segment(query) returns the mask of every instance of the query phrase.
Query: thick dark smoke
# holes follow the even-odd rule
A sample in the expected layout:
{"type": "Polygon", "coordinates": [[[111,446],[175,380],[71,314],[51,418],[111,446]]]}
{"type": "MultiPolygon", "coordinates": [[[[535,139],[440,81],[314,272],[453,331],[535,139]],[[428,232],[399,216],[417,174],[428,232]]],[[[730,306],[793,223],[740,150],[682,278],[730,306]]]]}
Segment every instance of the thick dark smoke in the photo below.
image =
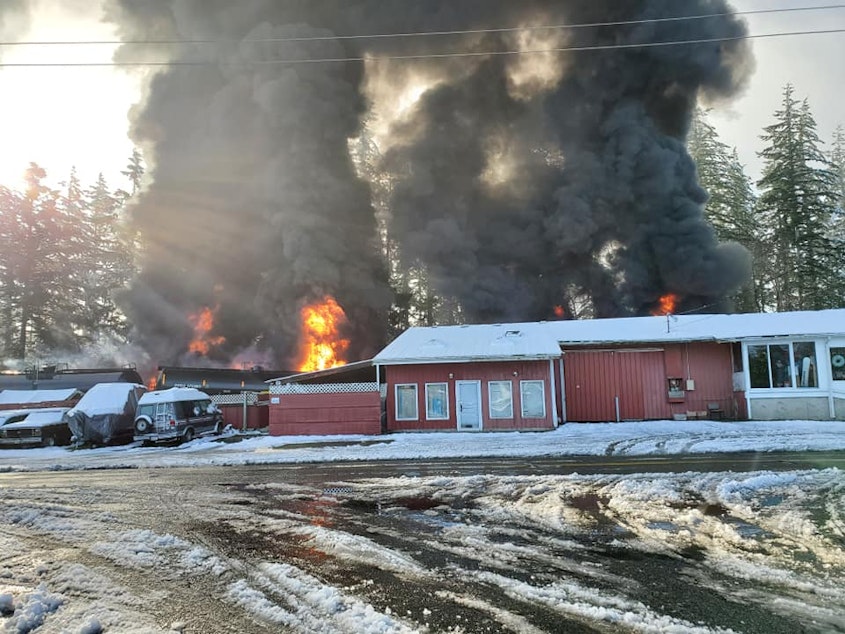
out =
{"type": "Polygon", "coordinates": [[[125,44],[120,59],[178,62],[151,76],[144,102],[133,111],[133,134],[150,162],[152,182],[132,211],[148,246],[142,273],[128,295],[127,308],[140,337],[156,359],[175,361],[192,335],[189,314],[204,306],[219,307],[214,333],[227,339],[217,350],[222,360],[252,346],[272,350],[279,363],[293,359],[298,340],[300,306],[330,293],[349,315],[353,358],[369,355],[383,342],[391,295],[380,253],[369,184],[359,178],[348,148],[350,139],[372,132],[383,154],[378,166],[391,180],[389,235],[399,245],[403,266],[425,265],[439,293],[457,299],[470,321],[546,319],[555,305],[586,301],[596,316],[642,314],[666,291],[682,295],[686,307],[719,304],[747,275],[747,256],[737,246],[719,245],[701,213],[705,199],[683,142],[697,101],[731,97],[748,77],[750,58],[745,41],[547,53],[544,49],[740,37],[746,27],[735,17],[641,22],[655,18],[730,12],[725,0],[597,0],[426,0],[252,0],[233,3],[226,0],[107,0],[108,14],[126,41],[192,40],[177,46],[125,44]],[[338,35],[474,29],[462,36],[367,39],[334,38],[338,35]],[[636,21],[640,23],[566,30],[478,31],[510,26],[636,21]],[[386,60],[390,56],[520,50],[525,54],[386,60]],[[333,59],[367,56],[368,62],[280,64],[279,59],[333,59]],[[326,38],[291,42],[290,38],[326,38]]]}

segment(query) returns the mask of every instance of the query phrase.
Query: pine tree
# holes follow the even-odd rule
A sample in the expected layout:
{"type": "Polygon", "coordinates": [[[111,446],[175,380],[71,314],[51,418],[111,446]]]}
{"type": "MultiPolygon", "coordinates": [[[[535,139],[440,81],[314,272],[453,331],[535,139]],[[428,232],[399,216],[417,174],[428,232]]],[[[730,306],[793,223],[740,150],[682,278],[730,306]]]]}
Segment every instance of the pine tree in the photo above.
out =
{"type": "Polygon", "coordinates": [[[121,173],[129,179],[132,185],[132,190],[128,195],[135,196],[141,188],[145,171],[143,160],[141,154],[137,148],[133,148],[133,152],[125,169],[121,173]]]}
{"type": "Polygon", "coordinates": [[[793,86],[786,85],[781,109],[775,113],[776,122],[766,128],[762,139],[769,144],[759,155],[765,160],[763,175],[757,185],[762,192],[759,203],[771,239],[770,258],[772,269],[768,283],[773,293],[774,307],[777,311],[814,310],[842,305],[834,244],[830,234],[835,195],[835,177],[819,147],[821,143],[816,133],[816,124],[806,100],[802,102],[795,100],[793,86]]]}
{"type": "Polygon", "coordinates": [[[68,326],[69,317],[74,311],[72,275],[67,272],[68,254],[64,248],[73,243],[76,227],[59,203],[59,193],[43,185],[45,170],[32,163],[26,174],[27,188],[22,193],[4,189],[2,193],[3,214],[2,233],[8,247],[2,255],[2,269],[4,328],[4,352],[7,356],[23,359],[38,347],[71,349],[75,347],[75,333],[68,326]]]}
{"type": "Polygon", "coordinates": [[[709,195],[704,211],[705,216],[715,230],[719,240],[723,242],[736,242],[747,248],[752,255],[754,268],[754,278],[732,298],[738,312],[756,312],[761,310],[763,301],[760,293],[762,286],[762,271],[765,260],[759,238],[759,227],[754,213],[755,197],[750,179],[746,174],[735,149],[730,148],[719,139],[717,131],[706,119],[706,113],[699,109],[695,115],[687,143],[690,154],[696,164],[699,183],[709,195]]]}

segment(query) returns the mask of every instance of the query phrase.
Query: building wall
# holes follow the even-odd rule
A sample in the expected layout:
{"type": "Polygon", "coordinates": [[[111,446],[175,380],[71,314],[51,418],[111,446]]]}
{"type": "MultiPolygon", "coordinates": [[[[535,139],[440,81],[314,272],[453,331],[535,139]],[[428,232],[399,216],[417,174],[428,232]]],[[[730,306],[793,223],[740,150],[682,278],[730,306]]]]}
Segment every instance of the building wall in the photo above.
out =
{"type": "Polygon", "coordinates": [[[371,434],[381,434],[381,398],[377,391],[367,392],[302,394],[291,394],[273,395],[273,401],[278,395],[278,403],[270,401],[269,409],[269,433],[274,436],[289,435],[371,434]]]}
{"type": "Polygon", "coordinates": [[[235,429],[260,429],[268,427],[269,421],[269,408],[265,405],[247,405],[246,410],[246,425],[244,425],[244,410],[243,405],[224,404],[218,406],[223,414],[225,424],[230,425],[235,429]]]}
{"type": "Polygon", "coordinates": [[[550,364],[548,360],[536,361],[489,362],[386,366],[382,368],[387,384],[386,407],[387,431],[408,431],[425,430],[438,431],[457,430],[456,399],[456,382],[466,380],[481,380],[481,417],[483,430],[534,430],[551,429],[555,426],[550,383],[550,364]],[[545,418],[521,418],[520,381],[526,380],[543,380],[545,403],[545,418]],[[512,381],[513,418],[505,419],[491,419],[488,385],[489,381],[512,381]],[[448,418],[440,420],[426,420],[425,387],[426,383],[446,383],[448,394],[448,418]],[[396,420],[396,384],[417,384],[417,421],[396,420]]]}
{"type": "MultiPolygon", "coordinates": [[[[813,397],[802,397],[751,398],[751,412],[754,420],[830,420],[830,406],[828,398],[823,396],[813,397]]],[[[840,403],[837,418],[845,420],[845,407],[840,403]]]]}
{"type": "Polygon", "coordinates": [[[711,405],[725,417],[735,418],[740,415],[740,399],[733,387],[733,370],[730,346],[716,343],[690,343],[643,347],[630,346],[613,349],[569,349],[564,351],[565,408],[567,421],[600,422],[617,420],[617,406],[619,420],[670,419],[676,416],[707,416],[711,405]],[[669,390],[669,379],[677,379],[681,389],[673,394],[669,390]]]}

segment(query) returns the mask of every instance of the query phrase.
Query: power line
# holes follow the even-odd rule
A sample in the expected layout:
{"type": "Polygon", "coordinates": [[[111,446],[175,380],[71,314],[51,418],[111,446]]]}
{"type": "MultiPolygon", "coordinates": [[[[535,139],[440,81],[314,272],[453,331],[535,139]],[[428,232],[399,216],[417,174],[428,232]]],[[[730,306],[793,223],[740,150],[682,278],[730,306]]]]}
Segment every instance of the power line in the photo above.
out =
{"type": "Polygon", "coordinates": [[[399,55],[355,56],[326,58],[312,58],[257,60],[239,62],[203,61],[185,61],[93,62],[0,62],[0,68],[57,67],[146,67],[195,66],[219,66],[232,67],[256,65],[291,65],[360,62],[373,62],[399,60],[416,60],[500,56],[511,56],[537,54],[637,49],[702,44],[724,43],[742,40],[797,36],[822,35],[845,33],[845,28],[836,29],[782,32],[762,34],[749,34],[726,37],[619,44],[542,48],[544,49],[513,50],[471,51],[399,55]]]}
{"type": "Polygon", "coordinates": [[[414,38],[422,37],[492,34],[545,30],[572,30],[588,28],[643,25],[739,16],[786,13],[821,11],[845,9],[845,4],[739,11],[635,20],[569,24],[541,25],[479,29],[428,31],[346,35],[309,36],[236,39],[174,39],[152,40],[99,40],[77,41],[12,41],[0,42],[0,46],[50,46],[125,45],[168,45],[191,44],[256,43],[295,43],[346,40],[414,38]]]}

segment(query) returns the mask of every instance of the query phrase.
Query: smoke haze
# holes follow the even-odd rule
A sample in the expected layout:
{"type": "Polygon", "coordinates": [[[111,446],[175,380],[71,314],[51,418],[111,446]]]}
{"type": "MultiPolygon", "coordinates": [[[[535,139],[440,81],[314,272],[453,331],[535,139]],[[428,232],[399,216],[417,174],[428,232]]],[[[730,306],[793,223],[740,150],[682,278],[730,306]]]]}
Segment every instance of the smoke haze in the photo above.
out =
{"type": "Polygon", "coordinates": [[[425,265],[437,293],[458,300],[469,322],[551,319],[553,307],[586,300],[595,316],[643,315],[668,291],[682,296],[682,308],[717,306],[747,278],[748,255],[737,245],[720,245],[701,215],[705,196],[683,142],[697,102],[729,98],[742,89],[752,68],[747,41],[557,52],[548,49],[638,45],[653,42],[742,37],[746,28],[723,0],[671,1],[433,0],[411,4],[405,0],[229,1],[217,0],[107,0],[107,15],[126,41],[181,40],[181,45],[124,44],[118,59],[212,64],[170,66],[150,74],[144,100],[132,113],[133,135],[150,165],[151,184],[131,210],[148,246],[141,274],[127,296],[127,309],[142,344],[164,363],[179,359],[192,335],[189,315],[206,305],[217,309],[214,335],[226,337],[216,354],[223,360],[244,349],[271,350],[281,364],[295,358],[301,306],[331,294],[349,316],[350,358],[366,358],[383,344],[392,293],[382,259],[370,185],[358,175],[349,151],[350,140],[368,134],[379,148],[378,173],[391,183],[386,226],[404,267],[425,265]],[[449,30],[475,31],[463,35],[350,39],[336,36],[449,30]],[[501,27],[628,22],[587,28],[490,31],[501,27]],[[367,61],[284,64],[277,61],[351,58],[367,61]],[[641,22],[658,18],[728,13],[708,19],[641,22]]]}

